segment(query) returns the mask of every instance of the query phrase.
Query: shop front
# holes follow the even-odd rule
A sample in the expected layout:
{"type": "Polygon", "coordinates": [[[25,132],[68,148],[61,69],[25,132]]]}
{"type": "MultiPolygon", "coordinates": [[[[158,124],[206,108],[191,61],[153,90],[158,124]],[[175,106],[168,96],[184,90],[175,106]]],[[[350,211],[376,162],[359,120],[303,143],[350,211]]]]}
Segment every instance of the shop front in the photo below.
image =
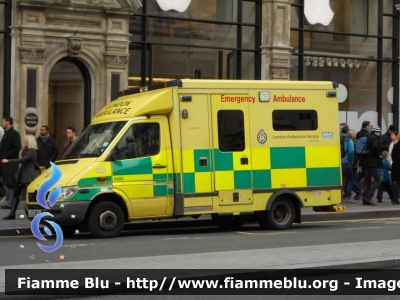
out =
{"type": "Polygon", "coordinates": [[[145,0],[141,10],[136,12],[130,20],[130,31],[131,35],[129,71],[129,87],[142,86],[175,78],[186,78],[229,79],[260,79],[261,74],[260,61],[261,11],[261,1],[221,0],[195,0],[175,1],[145,0]]]}
{"type": "Polygon", "coordinates": [[[398,85],[399,81],[398,58],[398,14],[395,5],[400,3],[398,0],[333,0],[327,1],[291,0],[291,40],[290,44],[292,48],[291,67],[291,80],[331,80],[339,83],[339,105],[341,122],[346,123],[358,132],[363,121],[368,120],[374,125],[380,125],[384,131],[392,124],[399,125],[398,111],[399,93],[398,85]]]}

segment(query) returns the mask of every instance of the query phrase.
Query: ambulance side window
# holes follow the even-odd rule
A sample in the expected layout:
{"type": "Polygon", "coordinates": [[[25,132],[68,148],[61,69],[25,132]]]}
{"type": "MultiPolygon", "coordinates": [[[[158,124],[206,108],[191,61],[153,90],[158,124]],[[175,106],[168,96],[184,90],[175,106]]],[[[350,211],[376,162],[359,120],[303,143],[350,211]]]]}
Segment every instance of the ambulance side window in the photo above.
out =
{"type": "Polygon", "coordinates": [[[218,123],[218,130],[219,150],[222,152],[234,152],[243,151],[245,148],[244,120],[244,115],[243,111],[239,110],[220,110],[217,115],[218,123]]]}
{"type": "Polygon", "coordinates": [[[276,131],[313,131],[318,129],[318,116],[317,111],[313,110],[275,110],[272,112],[273,128],[276,131]]]}
{"type": "Polygon", "coordinates": [[[136,144],[137,157],[144,157],[157,155],[160,151],[160,127],[159,123],[137,123],[132,125],[124,135],[119,142],[116,147],[118,154],[118,160],[127,159],[126,150],[126,136],[133,136],[136,144]]]}

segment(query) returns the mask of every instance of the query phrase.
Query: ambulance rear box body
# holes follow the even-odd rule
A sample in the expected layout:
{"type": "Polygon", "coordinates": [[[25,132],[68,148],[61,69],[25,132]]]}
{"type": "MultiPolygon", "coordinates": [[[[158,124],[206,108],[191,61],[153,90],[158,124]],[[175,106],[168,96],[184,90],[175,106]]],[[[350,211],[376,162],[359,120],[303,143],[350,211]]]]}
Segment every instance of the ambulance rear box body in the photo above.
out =
{"type": "Polygon", "coordinates": [[[342,200],[340,148],[337,87],[333,82],[301,82],[213,80],[177,80],[156,86],[125,91],[121,97],[102,108],[93,119],[91,124],[72,145],[63,158],[55,163],[62,173],[62,178],[52,189],[61,184],[61,196],[52,208],[44,209],[38,205],[36,197],[38,188],[53,175],[50,168],[29,185],[26,212],[30,221],[38,213],[48,211],[55,217],[50,219],[58,223],[66,232],[84,224],[95,237],[115,237],[122,231],[125,222],[140,220],[153,220],[210,215],[217,225],[226,229],[236,229],[243,225],[247,215],[253,216],[263,228],[287,229],[295,222],[301,223],[301,207],[313,207],[315,211],[339,211],[344,209],[338,205],[342,200]]]}

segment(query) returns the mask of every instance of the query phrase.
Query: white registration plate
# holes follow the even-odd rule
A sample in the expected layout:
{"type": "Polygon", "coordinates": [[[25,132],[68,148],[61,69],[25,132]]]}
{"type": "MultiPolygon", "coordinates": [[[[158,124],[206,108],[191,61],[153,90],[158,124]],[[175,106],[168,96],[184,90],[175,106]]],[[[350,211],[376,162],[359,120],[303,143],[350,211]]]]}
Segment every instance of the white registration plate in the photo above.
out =
{"type": "Polygon", "coordinates": [[[28,210],[28,216],[30,217],[34,217],[42,212],[40,211],[42,210],[28,210]]]}

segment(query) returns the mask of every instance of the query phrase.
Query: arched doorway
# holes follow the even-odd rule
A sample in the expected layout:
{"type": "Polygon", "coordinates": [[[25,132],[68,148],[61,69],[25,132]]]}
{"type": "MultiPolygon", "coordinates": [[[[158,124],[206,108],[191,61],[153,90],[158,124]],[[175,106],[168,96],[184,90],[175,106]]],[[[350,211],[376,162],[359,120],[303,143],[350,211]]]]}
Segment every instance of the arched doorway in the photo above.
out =
{"type": "Polygon", "coordinates": [[[90,123],[91,95],[91,84],[90,75],[85,65],[78,59],[66,57],[58,61],[53,67],[49,77],[48,100],[48,118],[47,123],[50,128],[50,133],[55,139],[59,147],[61,156],[63,145],[66,139],[66,130],[68,126],[76,127],[77,135],[90,123]]]}

